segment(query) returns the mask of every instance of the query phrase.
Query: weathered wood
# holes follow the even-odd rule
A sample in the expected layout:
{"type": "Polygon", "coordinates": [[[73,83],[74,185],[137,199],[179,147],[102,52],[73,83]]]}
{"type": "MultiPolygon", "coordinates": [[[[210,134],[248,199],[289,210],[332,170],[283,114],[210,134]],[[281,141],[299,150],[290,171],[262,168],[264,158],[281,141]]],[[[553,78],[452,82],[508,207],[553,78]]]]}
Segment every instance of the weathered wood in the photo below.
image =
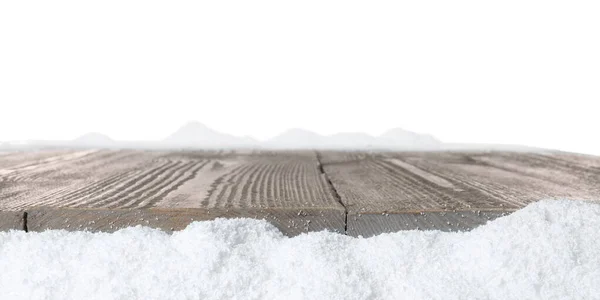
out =
{"type": "Polygon", "coordinates": [[[140,172],[147,166],[148,162],[161,154],[157,152],[135,151],[83,150],[85,151],[33,151],[33,153],[40,153],[38,159],[30,160],[32,154],[28,152],[21,152],[13,154],[13,161],[10,165],[6,164],[4,168],[0,168],[0,196],[0,210],[20,210],[33,206],[43,205],[64,206],[76,196],[92,196],[93,188],[106,188],[110,186],[101,186],[102,182],[110,181],[114,182],[118,180],[119,175],[140,172]],[[22,156],[19,163],[18,156],[22,156]]]}
{"type": "Polygon", "coordinates": [[[411,171],[399,166],[392,161],[373,157],[358,161],[351,161],[347,163],[325,164],[324,169],[348,210],[350,214],[396,212],[430,210],[479,209],[491,209],[500,207],[515,208],[512,204],[490,197],[477,189],[443,177],[436,176],[431,173],[423,171],[427,176],[411,171]]]}
{"type": "Polygon", "coordinates": [[[348,216],[347,234],[353,236],[370,237],[384,233],[388,233],[406,230],[430,230],[453,231],[468,231],[486,223],[491,220],[510,214],[511,211],[444,211],[440,212],[417,212],[373,214],[356,214],[348,216]]]}
{"type": "Polygon", "coordinates": [[[112,232],[127,227],[140,225],[153,228],[157,228],[167,232],[182,230],[192,222],[199,221],[213,220],[217,218],[244,218],[265,219],[276,227],[287,236],[295,236],[304,232],[310,232],[327,230],[333,232],[343,233],[345,225],[345,213],[343,209],[207,209],[119,209],[115,210],[99,209],[75,209],[64,208],[60,209],[37,209],[29,210],[27,220],[29,231],[42,231],[52,229],[61,229],[70,231],[83,230],[94,232],[112,232]]]}
{"type": "Polygon", "coordinates": [[[24,212],[0,212],[0,231],[17,230],[24,230],[25,225],[24,222],[24,212]]]}
{"type": "Polygon", "coordinates": [[[465,212],[489,211],[511,211],[521,208],[534,201],[551,198],[581,199],[600,201],[600,161],[599,157],[549,153],[527,153],[477,152],[467,153],[445,152],[393,153],[362,153],[326,152],[321,154],[324,169],[348,210],[348,234],[365,236],[397,230],[419,228],[424,229],[457,230],[469,229],[481,224],[488,219],[465,212]],[[465,219],[458,219],[454,214],[455,210],[464,211],[465,219]]]}
{"type": "Polygon", "coordinates": [[[22,161],[0,170],[0,183],[5,186],[0,192],[0,210],[21,210],[35,206],[54,207],[126,209],[156,207],[179,208],[247,207],[252,208],[301,208],[305,207],[324,208],[341,208],[318,169],[315,152],[262,152],[246,153],[207,151],[174,151],[170,152],[82,150],[54,153],[36,161],[22,161]]]}
{"type": "MultiPolygon", "coordinates": [[[[354,235],[369,235],[387,231],[413,228],[430,229],[433,224],[443,230],[469,229],[486,219],[467,212],[487,211],[513,211],[542,198],[570,198],[592,200],[600,200],[600,157],[565,153],[457,152],[392,152],[388,153],[346,152],[320,152],[318,156],[312,151],[181,151],[87,150],[14,151],[0,156],[0,211],[29,211],[35,209],[71,208],[84,209],[79,212],[69,210],[69,214],[85,214],[78,223],[69,223],[70,227],[87,226],[84,222],[98,216],[112,222],[120,222],[115,216],[126,214],[123,218],[133,225],[132,214],[153,214],[152,209],[167,209],[169,218],[156,224],[162,229],[181,228],[185,222],[176,220],[187,213],[173,212],[169,209],[190,209],[200,217],[202,209],[213,211],[236,211],[241,217],[262,210],[281,210],[288,220],[295,220],[286,214],[295,210],[348,212],[348,233],[354,235]],[[463,211],[466,217],[459,220],[449,212],[463,211]],[[421,212],[430,217],[424,218],[413,214],[421,212]],[[427,220],[437,220],[428,226],[427,220]]],[[[39,227],[59,228],[60,215],[54,212],[39,227]]],[[[97,228],[105,230],[108,222],[97,228]]],[[[223,214],[228,218],[236,214],[223,214]]]]}
{"type": "Polygon", "coordinates": [[[513,153],[494,152],[490,153],[476,153],[472,154],[450,153],[436,156],[428,155],[405,156],[404,160],[416,166],[435,173],[464,183],[488,194],[492,197],[519,208],[538,200],[545,198],[569,198],[596,201],[600,199],[600,170],[590,166],[600,161],[597,157],[587,156],[586,161],[589,165],[564,164],[559,156],[553,153],[513,153]]]}
{"type": "Polygon", "coordinates": [[[323,167],[351,213],[420,211],[427,210],[455,210],[518,209],[531,202],[546,198],[573,198],[591,200],[598,200],[600,196],[600,171],[589,168],[558,167],[552,155],[533,154],[497,153],[470,154],[466,153],[419,153],[415,154],[391,153],[370,155],[360,159],[351,158],[345,161],[339,157],[344,155],[323,153],[323,157],[332,156],[323,167]],[[536,160],[542,160],[539,165],[534,164],[533,156],[536,160]]]}
{"type": "Polygon", "coordinates": [[[343,208],[335,198],[323,174],[319,171],[317,158],[315,152],[266,152],[245,157],[236,164],[227,166],[228,162],[222,162],[227,170],[222,171],[223,175],[215,179],[207,193],[200,203],[204,207],[227,207],[270,208],[274,207],[283,208],[343,208]]]}

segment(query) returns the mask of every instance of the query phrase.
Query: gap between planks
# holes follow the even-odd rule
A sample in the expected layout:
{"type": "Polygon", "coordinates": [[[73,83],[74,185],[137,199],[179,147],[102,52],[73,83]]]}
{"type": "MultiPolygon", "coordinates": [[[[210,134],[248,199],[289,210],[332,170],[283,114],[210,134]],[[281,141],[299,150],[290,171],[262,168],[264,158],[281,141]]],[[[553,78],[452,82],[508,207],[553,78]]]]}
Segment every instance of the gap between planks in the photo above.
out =
{"type": "Polygon", "coordinates": [[[318,169],[321,174],[324,178],[332,193],[334,198],[337,200],[344,209],[345,214],[344,223],[344,234],[347,235],[348,231],[348,210],[346,206],[343,202],[340,195],[335,187],[332,182],[328,175],[325,171],[323,166],[321,154],[317,151],[315,151],[316,157],[318,164],[318,169]]]}

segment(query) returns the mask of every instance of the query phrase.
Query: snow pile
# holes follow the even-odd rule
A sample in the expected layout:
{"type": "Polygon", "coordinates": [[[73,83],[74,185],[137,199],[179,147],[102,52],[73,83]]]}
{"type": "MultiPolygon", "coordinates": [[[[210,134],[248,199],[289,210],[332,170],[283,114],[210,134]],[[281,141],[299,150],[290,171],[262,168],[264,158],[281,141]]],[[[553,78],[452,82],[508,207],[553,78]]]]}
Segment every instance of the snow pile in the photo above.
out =
{"type": "Polygon", "coordinates": [[[40,233],[13,232],[0,234],[0,299],[345,299],[600,299],[600,205],[574,201],[541,201],[506,217],[498,219],[470,232],[456,233],[406,231],[364,239],[325,232],[307,234],[292,238],[285,237],[267,222],[248,219],[226,220],[193,223],[185,230],[169,235],[157,230],[139,227],[125,229],[112,234],[56,231],[40,233]]]}

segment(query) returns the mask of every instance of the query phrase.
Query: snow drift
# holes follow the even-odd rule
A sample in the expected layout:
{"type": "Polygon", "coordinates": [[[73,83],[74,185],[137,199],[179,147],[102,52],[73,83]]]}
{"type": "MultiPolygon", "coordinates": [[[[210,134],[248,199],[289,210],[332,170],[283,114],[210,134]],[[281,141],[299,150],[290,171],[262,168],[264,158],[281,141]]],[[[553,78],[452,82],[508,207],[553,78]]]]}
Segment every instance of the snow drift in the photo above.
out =
{"type": "Polygon", "coordinates": [[[600,205],[576,201],[543,201],[531,205],[509,216],[495,220],[470,232],[456,233],[409,231],[381,235],[370,238],[355,238],[327,232],[313,233],[287,238],[267,222],[249,219],[219,220],[194,223],[184,230],[170,235],[157,230],[140,227],[124,229],[112,234],[57,231],[38,233],[11,232],[0,233],[0,299],[345,299],[600,299],[600,205]]]}

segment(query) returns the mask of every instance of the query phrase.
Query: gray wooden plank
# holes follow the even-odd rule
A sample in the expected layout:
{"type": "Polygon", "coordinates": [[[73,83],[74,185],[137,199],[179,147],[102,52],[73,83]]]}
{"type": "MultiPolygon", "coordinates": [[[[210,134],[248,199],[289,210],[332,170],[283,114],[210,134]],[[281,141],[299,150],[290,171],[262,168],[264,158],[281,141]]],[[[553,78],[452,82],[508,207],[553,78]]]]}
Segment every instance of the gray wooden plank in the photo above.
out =
{"type": "Polygon", "coordinates": [[[525,206],[531,202],[546,198],[557,198],[578,199],[595,201],[600,199],[600,172],[591,167],[584,167],[562,163],[559,157],[551,153],[522,153],[500,152],[487,152],[485,153],[446,153],[442,155],[425,155],[407,156],[395,155],[407,162],[437,175],[454,179],[479,190],[500,201],[518,208],[525,206]]]}
{"type": "Polygon", "coordinates": [[[184,171],[196,168],[207,160],[197,158],[202,156],[210,157],[217,156],[216,152],[196,151],[192,159],[187,159],[188,153],[176,151],[171,152],[123,150],[103,150],[97,151],[83,150],[56,153],[42,160],[29,161],[29,154],[25,152],[19,168],[4,169],[0,176],[0,183],[6,187],[0,191],[0,210],[20,210],[35,206],[64,207],[109,207],[121,205],[136,206],[137,203],[147,203],[146,190],[153,192],[153,188],[166,184],[176,184],[190,175],[184,171]],[[138,202],[120,196],[130,191],[132,195],[139,195],[138,202]]]}
{"type": "Polygon", "coordinates": [[[295,236],[305,232],[310,232],[327,230],[333,232],[344,233],[345,223],[345,213],[343,209],[212,209],[118,209],[114,210],[104,209],[78,209],[60,208],[58,209],[33,209],[28,211],[27,223],[29,231],[38,232],[53,229],[61,229],[70,231],[85,230],[92,232],[112,232],[127,227],[140,225],[160,229],[167,232],[182,230],[193,221],[200,221],[213,220],[217,218],[244,218],[265,219],[276,227],[287,236],[295,236]]]}
{"type": "MultiPolygon", "coordinates": [[[[223,168],[222,175],[216,178],[202,200],[197,196],[195,203],[204,207],[268,208],[343,208],[334,196],[324,176],[319,169],[319,164],[315,152],[309,151],[281,151],[277,152],[263,152],[239,158],[237,163],[222,162],[223,168]]],[[[183,188],[177,192],[184,192],[183,188]]]]}
{"type": "Polygon", "coordinates": [[[40,160],[30,161],[24,155],[24,161],[0,175],[0,183],[6,187],[0,190],[0,210],[21,210],[31,207],[54,207],[123,209],[156,207],[181,208],[245,207],[254,208],[300,208],[304,207],[325,208],[341,208],[319,170],[315,153],[311,151],[258,151],[246,152],[224,151],[147,151],[79,150],[55,153],[40,160]]]}
{"type": "Polygon", "coordinates": [[[104,180],[112,178],[121,174],[138,172],[148,161],[161,154],[156,152],[138,151],[125,150],[121,151],[104,150],[98,151],[83,150],[79,151],[69,150],[71,151],[49,152],[53,154],[40,159],[32,160],[30,152],[17,153],[15,160],[20,160],[19,164],[0,170],[0,183],[4,188],[0,190],[0,210],[21,210],[28,207],[41,205],[52,206],[64,206],[72,195],[78,191],[87,191],[86,188],[104,180]]]}
{"type": "MultiPolygon", "coordinates": [[[[200,216],[199,211],[236,211],[241,217],[256,211],[281,210],[288,220],[295,220],[286,214],[297,209],[331,211],[338,213],[348,210],[348,234],[367,235],[390,230],[410,229],[416,226],[426,230],[429,219],[438,221],[431,223],[445,231],[443,223],[457,224],[445,229],[469,229],[483,221],[470,214],[461,222],[445,212],[512,211],[542,198],[573,198],[591,200],[600,200],[600,157],[565,153],[457,152],[320,152],[319,156],[311,151],[167,151],[61,150],[62,151],[18,152],[0,156],[0,210],[31,210],[44,211],[55,208],[73,208],[94,211],[97,216],[111,215],[128,214],[122,218],[129,221],[134,209],[152,210],[157,209],[189,209],[200,216]],[[431,217],[415,220],[407,218],[415,213],[423,213],[431,217]],[[95,209],[106,209],[101,213],[95,209]]],[[[186,224],[178,216],[187,214],[168,212],[174,221],[163,220],[164,224],[186,224]]],[[[46,223],[58,228],[60,217],[55,217],[46,223]]],[[[88,226],[82,221],[71,226],[88,226]]],[[[115,222],[111,216],[100,217],[115,222]]],[[[106,228],[104,223],[97,228],[106,228]]]]}
{"type": "Polygon", "coordinates": [[[49,158],[62,155],[71,152],[64,150],[56,150],[51,149],[47,150],[41,150],[19,151],[8,152],[0,157],[0,170],[11,169],[22,167],[29,165],[33,163],[39,163],[49,158]]]}
{"type": "Polygon", "coordinates": [[[358,160],[353,157],[345,161],[339,157],[344,154],[333,154],[323,153],[325,157],[329,155],[336,156],[324,165],[324,169],[347,207],[350,213],[368,213],[438,210],[457,210],[516,209],[543,198],[573,198],[589,200],[599,200],[600,180],[596,180],[598,175],[591,171],[587,175],[572,168],[557,169],[553,164],[554,158],[550,156],[544,156],[547,161],[543,162],[543,166],[536,166],[527,160],[518,162],[514,159],[537,154],[517,154],[487,153],[483,154],[438,152],[440,153],[398,153],[374,154],[358,160]],[[551,168],[555,173],[550,173],[551,168]]]}
{"type": "Polygon", "coordinates": [[[546,153],[474,152],[394,152],[386,153],[322,152],[321,156],[324,170],[348,210],[348,234],[368,236],[379,233],[408,229],[466,230],[482,224],[490,218],[521,208],[534,201],[551,198],[576,199],[600,201],[600,163],[596,157],[546,153]],[[454,211],[461,211],[461,218],[457,218],[454,211]],[[478,211],[487,212],[483,218],[478,211]]]}
{"type": "Polygon", "coordinates": [[[430,230],[453,231],[468,231],[486,223],[491,220],[510,214],[512,211],[499,211],[463,211],[419,212],[372,214],[356,214],[348,216],[347,234],[353,236],[369,237],[381,234],[407,230],[430,230]]]}
{"type": "Polygon", "coordinates": [[[515,206],[498,200],[484,193],[477,188],[471,187],[451,179],[435,175],[425,170],[417,171],[399,165],[399,162],[391,161],[385,158],[370,156],[364,159],[323,165],[324,169],[348,210],[350,214],[365,213],[375,213],[432,210],[478,209],[493,209],[498,207],[515,208],[515,206]]]}
{"type": "Polygon", "coordinates": [[[24,230],[24,212],[4,212],[0,211],[0,231],[17,230],[24,230]]]}

